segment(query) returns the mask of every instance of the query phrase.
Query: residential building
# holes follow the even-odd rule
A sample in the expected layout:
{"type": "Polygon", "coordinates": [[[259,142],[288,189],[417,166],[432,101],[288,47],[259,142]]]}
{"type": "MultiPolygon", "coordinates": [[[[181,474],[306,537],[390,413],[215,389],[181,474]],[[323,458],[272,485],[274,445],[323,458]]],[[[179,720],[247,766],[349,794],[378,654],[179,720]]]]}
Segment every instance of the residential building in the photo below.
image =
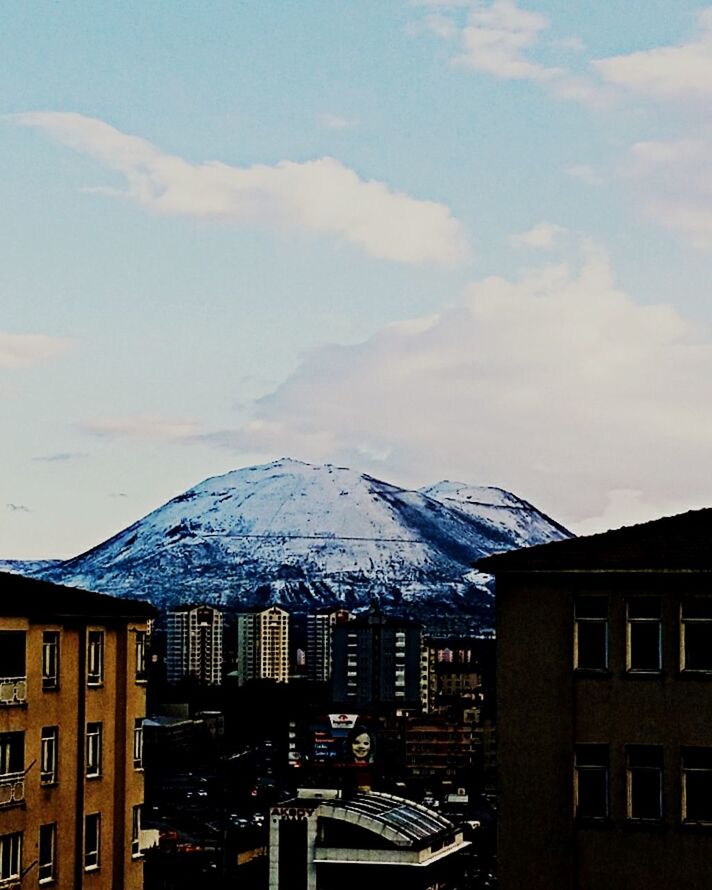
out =
{"type": "Polygon", "coordinates": [[[413,776],[447,779],[469,775],[475,763],[475,751],[474,732],[476,712],[467,712],[467,719],[456,721],[435,717],[413,717],[407,720],[405,735],[405,761],[408,772],[413,776]]]}
{"type": "Polygon", "coordinates": [[[332,645],[333,627],[337,624],[343,624],[353,619],[353,614],[345,609],[336,609],[326,608],[307,615],[307,638],[306,661],[308,679],[326,683],[330,681],[332,673],[332,645]]]}
{"type": "Polygon", "coordinates": [[[646,890],[698,890],[712,886],[712,589],[712,508],[595,535],[493,556],[477,562],[478,569],[495,575],[497,602],[497,656],[499,883],[501,890],[566,888],[646,890]]]}
{"type": "Polygon", "coordinates": [[[257,607],[238,615],[237,676],[240,685],[250,680],[256,679],[260,680],[267,679],[285,683],[289,680],[289,615],[287,611],[276,606],[264,608],[257,607]]]}
{"type": "Polygon", "coordinates": [[[143,885],[141,809],[144,798],[142,727],[145,710],[147,627],[154,610],[148,603],[111,597],[0,572],[0,888],[46,885],[77,890],[139,890],[143,885]]]}
{"type": "Polygon", "coordinates": [[[169,611],[167,615],[167,643],[166,660],[167,680],[173,684],[190,676],[203,684],[218,685],[222,683],[223,651],[223,617],[221,611],[208,605],[202,605],[169,611]]]}
{"type": "Polygon", "coordinates": [[[365,709],[400,708],[419,708],[421,700],[421,626],[415,621],[387,616],[373,605],[366,614],[346,623],[333,625],[333,663],[332,686],[334,701],[347,707],[358,706],[365,709]]]}

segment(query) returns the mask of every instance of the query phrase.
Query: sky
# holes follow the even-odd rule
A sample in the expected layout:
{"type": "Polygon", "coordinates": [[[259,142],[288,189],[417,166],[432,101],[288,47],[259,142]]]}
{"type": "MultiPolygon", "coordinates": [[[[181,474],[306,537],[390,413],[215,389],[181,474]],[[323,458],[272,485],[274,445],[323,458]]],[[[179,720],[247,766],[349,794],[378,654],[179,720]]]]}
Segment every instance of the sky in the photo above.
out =
{"type": "Polygon", "coordinates": [[[712,6],[677,1],[481,0],[127,0],[38,0],[4,6],[0,53],[0,558],[57,558],[83,552],[206,477],[284,456],[348,466],[409,488],[446,480],[503,486],[581,534],[712,504],[712,6]]]}

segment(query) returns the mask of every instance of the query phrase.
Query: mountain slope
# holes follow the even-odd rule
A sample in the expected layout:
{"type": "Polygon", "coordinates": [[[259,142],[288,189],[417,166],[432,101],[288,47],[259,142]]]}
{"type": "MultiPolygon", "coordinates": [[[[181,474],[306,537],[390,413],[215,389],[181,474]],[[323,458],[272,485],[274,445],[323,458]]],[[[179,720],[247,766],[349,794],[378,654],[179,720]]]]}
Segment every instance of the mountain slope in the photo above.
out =
{"type": "MultiPolygon", "coordinates": [[[[375,595],[392,604],[429,601],[454,605],[483,597],[473,580],[471,565],[478,557],[519,545],[524,532],[524,512],[534,509],[514,498],[516,510],[522,510],[515,533],[506,523],[447,502],[441,491],[436,498],[425,492],[410,491],[344,468],[313,465],[283,458],[268,465],[244,468],[202,482],[88,552],[42,572],[43,577],[105,592],[147,597],[159,605],[195,600],[241,605],[275,601],[304,608],[337,602],[362,606],[375,595]]],[[[537,513],[537,532],[530,544],[569,534],[537,513]]]]}

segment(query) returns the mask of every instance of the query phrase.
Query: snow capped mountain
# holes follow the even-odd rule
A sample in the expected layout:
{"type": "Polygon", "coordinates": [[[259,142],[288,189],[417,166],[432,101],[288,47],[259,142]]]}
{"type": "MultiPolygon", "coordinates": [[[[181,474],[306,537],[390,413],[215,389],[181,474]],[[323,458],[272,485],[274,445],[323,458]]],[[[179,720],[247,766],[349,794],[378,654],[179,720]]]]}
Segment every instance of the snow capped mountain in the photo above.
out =
{"type": "Polygon", "coordinates": [[[413,492],[342,467],[313,465],[285,458],[266,465],[243,468],[202,482],[88,552],[40,572],[43,577],[108,593],[148,597],[160,606],[195,600],[222,603],[234,606],[276,601],[302,609],[327,604],[365,605],[375,596],[392,605],[427,602],[476,607],[488,594],[473,581],[472,562],[481,556],[520,545],[569,536],[568,532],[519,499],[500,490],[443,484],[413,492]],[[481,510],[468,494],[481,491],[481,510]]]}

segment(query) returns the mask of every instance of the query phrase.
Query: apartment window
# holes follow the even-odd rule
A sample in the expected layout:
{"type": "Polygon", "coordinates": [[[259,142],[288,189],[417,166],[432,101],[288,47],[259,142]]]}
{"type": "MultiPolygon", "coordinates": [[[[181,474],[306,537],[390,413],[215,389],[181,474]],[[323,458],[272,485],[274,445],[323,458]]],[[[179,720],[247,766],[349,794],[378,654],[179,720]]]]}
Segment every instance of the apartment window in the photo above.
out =
{"type": "Polygon", "coordinates": [[[84,866],[85,870],[91,870],[99,868],[100,864],[100,848],[101,818],[99,813],[94,813],[85,815],[84,850],[84,866]]]}
{"type": "Polygon", "coordinates": [[[712,672],[712,597],[696,597],[684,601],[681,606],[681,642],[680,649],[681,663],[680,667],[682,671],[712,672]]]}
{"type": "Polygon", "coordinates": [[[640,597],[629,600],[627,604],[627,670],[636,673],[659,673],[662,667],[661,599],[640,597]]]}
{"type": "Polygon", "coordinates": [[[712,748],[691,747],[682,749],[682,819],[684,823],[712,824],[712,748]]]}
{"type": "Polygon", "coordinates": [[[136,668],[135,679],[138,681],[144,681],[147,677],[147,633],[144,631],[135,631],[135,646],[136,668]]]}
{"type": "Polygon", "coordinates": [[[143,769],[143,719],[141,718],[135,720],[133,734],[133,764],[135,769],[143,769]]]}
{"type": "Polygon", "coordinates": [[[608,666],[608,598],[593,596],[578,597],[575,602],[574,625],[574,665],[576,670],[591,671],[606,671],[608,666]]]}
{"type": "Polygon", "coordinates": [[[141,818],[141,805],[134,805],[132,811],[132,822],[131,845],[131,854],[133,858],[137,858],[141,855],[140,844],[141,818]]]}
{"type": "Polygon", "coordinates": [[[627,768],[626,782],[627,786],[627,816],[629,820],[650,821],[659,821],[663,814],[662,798],[663,788],[663,748],[658,746],[628,746],[626,750],[627,768]]]}
{"type": "Polygon", "coordinates": [[[101,775],[102,743],[102,724],[97,722],[87,724],[86,745],[86,777],[97,777],[101,775]]]}
{"type": "Polygon", "coordinates": [[[95,686],[102,684],[104,675],[104,633],[101,631],[90,631],[88,635],[87,668],[87,681],[88,685],[95,686]]]}
{"type": "Polygon", "coordinates": [[[577,745],[575,750],[574,767],[574,809],[576,818],[583,820],[600,820],[608,818],[608,745],[577,745]]]}
{"type": "Polygon", "coordinates": [[[5,776],[23,772],[24,768],[24,732],[16,731],[17,732],[0,733],[0,776],[5,776]]]}
{"type": "Polygon", "coordinates": [[[57,828],[56,823],[51,823],[40,826],[39,835],[38,876],[38,880],[40,884],[50,883],[56,879],[56,844],[57,828]]]}
{"type": "Polygon", "coordinates": [[[22,841],[22,832],[17,832],[12,834],[0,835],[0,883],[19,879],[21,875],[22,841]]]}
{"type": "Polygon", "coordinates": [[[56,783],[58,778],[58,743],[59,729],[56,725],[49,727],[43,727],[41,731],[41,745],[40,784],[45,785],[52,785],[56,783]]]}
{"type": "Polygon", "coordinates": [[[43,633],[42,654],[42,688],[46,690],[58,689],[59,685],[59,642],[60,636],[58,631],[46,631],[43,633]]]}

